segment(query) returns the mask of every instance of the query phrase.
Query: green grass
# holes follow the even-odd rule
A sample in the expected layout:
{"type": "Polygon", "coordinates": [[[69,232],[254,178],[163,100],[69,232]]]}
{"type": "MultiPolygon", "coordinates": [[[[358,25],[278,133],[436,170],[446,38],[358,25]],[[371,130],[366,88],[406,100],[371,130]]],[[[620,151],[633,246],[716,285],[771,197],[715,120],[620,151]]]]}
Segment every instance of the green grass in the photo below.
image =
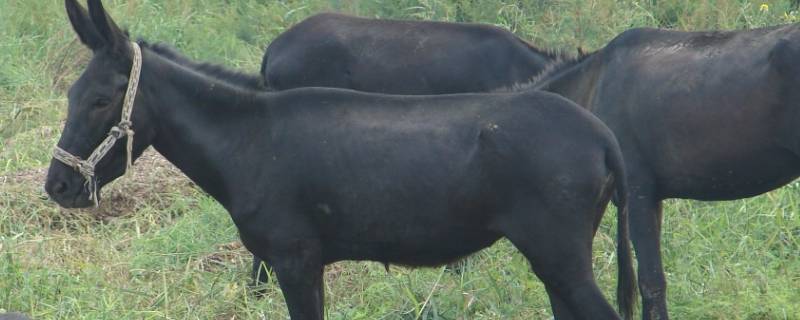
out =
{"type": "MultiPolygon", "coordinates": [[[[176,182],[155,192],[126,178],[114,185],[116,191],[136,190],[143,199],[123,214],[109,217],[91,210],[65,211],[41,197],[41,168],[49,163],[49,152],[58,137],[66,103],[65,90],[80,73],[89,53],[76,41],[59,0],[0,0],[0,267],[0,309],[25,312],[37,319],[283,319],[287,317],[283,299],[274,281],[267,285],[265,299],[255,299],[248,293],[248,254],[234,244],[238,235],[225,210],[186,182],[176,182]]],[[[682,0],[617,1],[613,0],[527,0],[510,2],[457,0],[339,0],[233,1],[191,0],[175,1],[135,0],[106,2],[113,16],[136,37],[171,43],[193,58],[256,72],[266,44],[285,29],[316,11],[333,10],[374,17],[482,22],[505,27],[545,48],[597,49],[621,31],[640,25],[690,30],[750,28],[798,21],[789,1],[754,2],[727,0],[704,1],[682,0]]],[[[794,184],[759,197],[737,201],[711,203],[677,200],[666,201],[663,240],[671,316],[676,319],[800,319],[800,185],[794,184]]],[[[541,283],[532,275],[525,260],[505,241],[469,259],[466,272],[459,276],[439,269],[393,269],[388,273],[377,263],[345,262],[329,266],[326,281],[328,319],[548,319],[549,305],[541,283]]],[[[613,297],[616,269],[613,235],[615,216],[610,210],[595,241],[595,273],[607,297],[613,297]]],[[[150,181],[163,182],[157,177],[148,177],[148,168],[136,167],[150,181]]]]}

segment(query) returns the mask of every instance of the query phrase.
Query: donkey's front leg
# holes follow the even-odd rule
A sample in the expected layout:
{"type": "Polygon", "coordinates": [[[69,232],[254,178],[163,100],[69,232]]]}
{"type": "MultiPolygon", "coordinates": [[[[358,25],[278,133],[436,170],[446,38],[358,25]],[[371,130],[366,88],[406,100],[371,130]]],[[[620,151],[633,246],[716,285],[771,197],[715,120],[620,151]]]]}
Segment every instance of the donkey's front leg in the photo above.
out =
{"type": "Polygon", "coordinates": [[[324,268],[319,242],[312,240],[298,240],[280,250],[284,254],[270,255],[269,260],[273,261],[272,266],[281,288],[292,320],[322,320],[324,303],[323,280],[323,272],[324,268]]]}

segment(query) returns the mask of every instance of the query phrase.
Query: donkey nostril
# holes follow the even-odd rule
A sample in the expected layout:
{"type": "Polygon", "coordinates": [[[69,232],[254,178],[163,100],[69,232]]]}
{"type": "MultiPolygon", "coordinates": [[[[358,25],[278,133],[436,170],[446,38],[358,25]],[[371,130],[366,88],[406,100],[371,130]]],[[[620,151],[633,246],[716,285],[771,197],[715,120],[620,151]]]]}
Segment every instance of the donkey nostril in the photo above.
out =
{"type": "Polygon", "coordinates": [[[57,182],[53,189],[53,192],[57,194],[61,194],[67,191],[67,186],[66,182],[57,182]]]}

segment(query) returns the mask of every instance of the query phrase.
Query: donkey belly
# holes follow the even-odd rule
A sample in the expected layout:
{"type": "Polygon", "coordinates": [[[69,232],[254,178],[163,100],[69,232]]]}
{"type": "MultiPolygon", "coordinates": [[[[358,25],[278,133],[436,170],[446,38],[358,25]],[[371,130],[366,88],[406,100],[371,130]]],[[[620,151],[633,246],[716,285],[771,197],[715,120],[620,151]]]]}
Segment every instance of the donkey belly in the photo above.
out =
{"type": "Polygon", "coordinates": [[[491,215],[494,211],[486,205],[468,204],[466,199],[455,200],[455,204],[447,201],[449,197],[430,191],[421,192],[416,196],[398,196],[372,202],[368,205],[361,203],[331,205],[327,215],[315,219],[316,229],[319,233],[327,261],[348,260],[370,260],[416,266],[430,266],[449,262],[491,245],[500,235],[489,230],[491,215]]]}
{"type": "Polygon", "coordinates": [[[734,157],[723,157],[716,159],[712,157],[689,164],[677,169],[666,175],[659,175],[658,181],[661,192],[665,197],[694,199],[711,201],[718,200],[730,200],[756,196],[783,186],[796,178],[800,175],[800,159],[788,153],[755,152],[751,154],[734,157]]]}
{"type": "MultiPolygon", "coordinates": [[[[746,175],[734,177],[735,171],[730,170],[723,174],[717,175],[693,176],[672,178],[666,181],[667,183],[661,190],[662,196],[666,198],[677,198],[713,201],[733,200],[756,196],[773,190],[782,187],[800,176],[800,167],[782,172],[765,173],[756,176],[746,175]]],[[[664,182],[663,178],[660,182],[664,182]]]]}
{"type": "Polygon", "coordinates": [[[439,230],[439,232],[422,236],[413,236],[402,241],[391,241],[384,239],[362,239],[324,238],[322,242],[326,262],[333,262],[343,260],[367,260],[411,266],[435,266],[451,262],[487,247],[491,245],[500,238],[499,234],[484,231],[476,232],[449,232],[445,230],[439,230]]]}

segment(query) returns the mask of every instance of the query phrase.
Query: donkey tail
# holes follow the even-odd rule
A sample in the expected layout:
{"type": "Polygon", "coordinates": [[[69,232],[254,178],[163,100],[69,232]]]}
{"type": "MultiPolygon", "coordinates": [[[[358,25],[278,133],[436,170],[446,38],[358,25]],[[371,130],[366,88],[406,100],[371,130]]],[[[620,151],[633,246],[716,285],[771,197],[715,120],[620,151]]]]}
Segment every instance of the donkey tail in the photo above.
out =
{"type": "Polygon", "coordinates": [[[623,319],[633,319],[634,305],[636,298],[636,283],[629,238],[628,209],[628,189],[624,163],[620,149],[615,140],[613,146],[606,152],[606,164],[612,172],[616,189],[615,198],[615,203],[618,209],[617,218],[617,245],[618,267],[618,276],[617,299],[619,311],[623,319]]]}

